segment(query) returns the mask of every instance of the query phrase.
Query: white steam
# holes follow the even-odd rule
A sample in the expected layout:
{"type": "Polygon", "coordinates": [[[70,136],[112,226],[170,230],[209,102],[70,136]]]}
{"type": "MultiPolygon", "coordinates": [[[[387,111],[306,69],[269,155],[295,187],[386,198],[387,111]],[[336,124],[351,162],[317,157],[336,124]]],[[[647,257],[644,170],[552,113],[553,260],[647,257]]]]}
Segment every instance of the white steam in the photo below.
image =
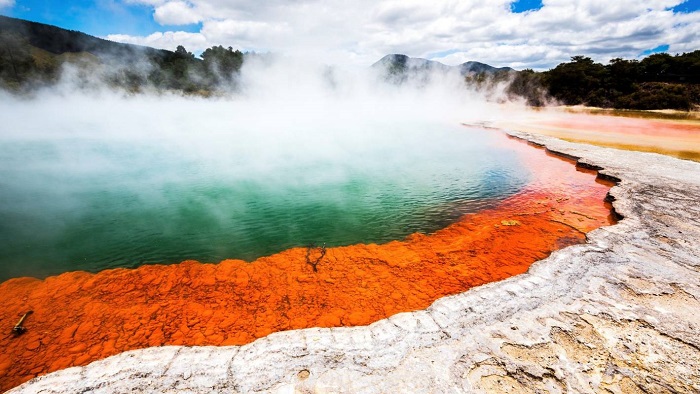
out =
{"type": "MultiPolygon", "coordinates": [[[[330,157],[352,159],[367,151],[403,144],[411,140],[409,129],[490,121],[501,116],[502,107],[488,103],[483,96],[466,88],[459,73],[434,72],[427,81],[409,82],[399,85],[386,83],[377,69],[348,69],[326,66],[311,66],[295,59],[247,60],[239,77],[239,92],[225,97],[203,98],[160,93],[128,95],[105,88],[83,90],[86,75],[77,75],[76,69],[68,69],[59,85],[39,92],[31,99],[1,96],[3,117],[1,139],[38,139],[55,142],[59,148],[62,142],[81,140],[101,141],[107,144],[117,141],[127,141],[131,144],[155,145],[187,158],[216,163],[223,168],[235,162],[240,169],[241,161],[252,175],[260,171],[274,172],[275,168],[290,161],[311,162],[330,157]]],[[[80,159],[69,156],[67,162],[76,161],[85,166],[99,166],[103,158],[80,159]]],[[[416,144],[415,149],[425,149],[432,144],[416,144]]],[[[98,85],[95,78],[89,85],[98,85]]]]}
{"type": "Polygon", "coordinates": [[[378,70],[311,66],[292,59],[262,60],[246,62],[237,84],[239,91],[228,96],[206,98],[165,93],[128,94],[105,87],[85,89],[85,75],[65,74],[61,85],[38,92],[31,99],[0,94],[0,233],[6,241],[5,255],[0,256],[0,279],[24,275],[47,275],[78,268],[96,270],[138,262],[176,262],[189,257],[211,261],[239,257],[251,258],[308,242],[355,243],[369,225],[374,232],[366,241],[375,242],[388,232],[399,239],[412,231],[424,231],[410,216],[431,223],[461,211],[468,196],[490,201],[516,191],[528,176],[507,151],[484,151],[488,131],[464,129],[459,123],[487,122],[501,117],[504,106],[495,106],[464,86],[461,75],[439,72],[397,85],[386,83],[378,70]]]}

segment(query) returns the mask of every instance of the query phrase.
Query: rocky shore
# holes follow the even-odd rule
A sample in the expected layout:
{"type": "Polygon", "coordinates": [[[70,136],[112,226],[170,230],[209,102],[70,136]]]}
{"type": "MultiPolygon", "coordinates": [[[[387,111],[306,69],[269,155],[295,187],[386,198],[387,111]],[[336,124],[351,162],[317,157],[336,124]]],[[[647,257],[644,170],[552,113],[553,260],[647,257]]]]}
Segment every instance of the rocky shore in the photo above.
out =
{"type": "Polygon", "coordinates": [[[602,393],[700,393],[700,228],[700,164],[655,154],[615,150],[572,143],[515,131],[513,135],[547,147],[551,151],[579,159],[581,166],[598,169],[603,177],[621,180],[610,192],[616,212],[624,218],[618,224],[591,231],[586,244],[567,247],[531,266],[527,273],[438,300],[424,311],[398,314],[365,327],[317,328],[275,333],[244,346],[216,347],[157,347],[123,353],[82,367],[71,368],[38,377],[8,392],[17,393],[228,392],[489,392],[498,393],[561,392],[602,393]]]}

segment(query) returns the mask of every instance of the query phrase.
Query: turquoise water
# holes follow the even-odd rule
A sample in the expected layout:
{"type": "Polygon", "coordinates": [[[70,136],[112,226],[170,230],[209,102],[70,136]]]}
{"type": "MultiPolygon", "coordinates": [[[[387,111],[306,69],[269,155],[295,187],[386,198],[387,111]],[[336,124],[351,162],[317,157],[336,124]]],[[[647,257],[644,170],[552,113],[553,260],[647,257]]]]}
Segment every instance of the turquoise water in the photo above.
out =
{"type": "Polygon", "coordinates": [[[43,277],[73,270],[99,271],[103,269],[157,263],[175,263],[189,258],[212,263],[229,257],[250,260],[289,248],[313,243],[331,246],[390,241],[417,232],[433,232],[458,219],[461,215],[488,207],[526,185],[529,171],[523,168],[498,133],[445,124],[363,125],[361,133],[348,129],[308,132],[302,128],[267,135],[262,130],[246,131],[239,127],[204,133],[194,131],[175,135],[143,131],[143,139],[132,134],[124,138],[91,130],[99,125],[79,123],[45,134],[19,132],[0,136],[0,281],[17,276],[43,277]],[[74,131],[87,127],[91,132],[74,131]]]}

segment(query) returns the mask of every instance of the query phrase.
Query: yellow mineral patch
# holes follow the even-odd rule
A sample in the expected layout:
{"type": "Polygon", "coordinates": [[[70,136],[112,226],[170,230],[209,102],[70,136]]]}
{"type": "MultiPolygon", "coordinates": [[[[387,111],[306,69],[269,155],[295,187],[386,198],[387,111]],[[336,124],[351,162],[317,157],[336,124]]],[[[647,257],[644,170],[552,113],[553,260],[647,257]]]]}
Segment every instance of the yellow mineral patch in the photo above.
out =
{"type": "Polygon", "coordinates": [[[517,226],[521,224],[519,221],[515,220],[502,220],[501,223],[502,225],[507,226],[517,226]]]}

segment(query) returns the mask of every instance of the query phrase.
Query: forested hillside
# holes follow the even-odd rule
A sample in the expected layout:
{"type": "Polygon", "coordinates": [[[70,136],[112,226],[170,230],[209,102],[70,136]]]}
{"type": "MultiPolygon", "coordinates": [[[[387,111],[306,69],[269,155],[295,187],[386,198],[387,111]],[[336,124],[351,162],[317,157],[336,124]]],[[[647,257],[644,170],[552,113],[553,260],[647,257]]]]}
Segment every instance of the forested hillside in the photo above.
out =
{"type": "Polygon", "coordinates": [[[117,43],[49,25],[0,16],[0,87],[15,92],[21,92],[56,83],[64,71],[70,70],[73,82],[87,86],[104,83],[111,87],[137,91],[146,89],[165,90],[174,90],[190,93],[208,94],[218,89],[229,88],[234,84],[235,74],[240,70],[244,57],[242,52],[220,46],[209,48],[198,59],[180,45],[175,52],[133,45],[117,43]]]}
{"type": "MultiPolygon", "coordinates": [[[[237,84],[237,76],[246,58],[252,56],[230,47],[214,46],[196,57],[180,45],[175,52],[133,45],[117,43],[49,25],[0,16],[0,88],[17,93],[29,92],[39,87],[55,84],[66,72],[70,73],[71,81],[81,87],[108,86],[133,92],[152,90],[204,95],[235,91],[237,84]]],[[[468,88],[486,91],[505,86],[505,94],[512,99],[524,99],[529,105],[540,106],[552,103],[626,109],[670,109],[693,110],[700,106],[700,50],[675,56],[664,53],[653,54],[641,60],[612,59],[607,65],[594,62],[590,57],[574,56],[571,60],[543,73],[530,70],[516,71],[508,67],[497,68],[480,62],[468,62],[452,67],[431,60],[414,58],[399,54],[386,55],[372,66],[382,72],[387,82],[401,84],[411,80],[426,84],[433,72],[460,72],[468,88]]]]}
{"type": "Polygon", "coordinates": [[[563,104],[628,109],[673,109],[690,110],[700,105],[700,50],[692,52],[673,56],[665,53],[653,54],[641,60],[612,59],[607,65],[600,64],[587,57],[581,56],[573,56],[570,62],[560,64],[551,70],[539,73],[528,70],[521,71],[515,77],[509,89],[512,94],[525,96],[532,105],[542,105],[542,89],[552,98],[563,104]]]}

